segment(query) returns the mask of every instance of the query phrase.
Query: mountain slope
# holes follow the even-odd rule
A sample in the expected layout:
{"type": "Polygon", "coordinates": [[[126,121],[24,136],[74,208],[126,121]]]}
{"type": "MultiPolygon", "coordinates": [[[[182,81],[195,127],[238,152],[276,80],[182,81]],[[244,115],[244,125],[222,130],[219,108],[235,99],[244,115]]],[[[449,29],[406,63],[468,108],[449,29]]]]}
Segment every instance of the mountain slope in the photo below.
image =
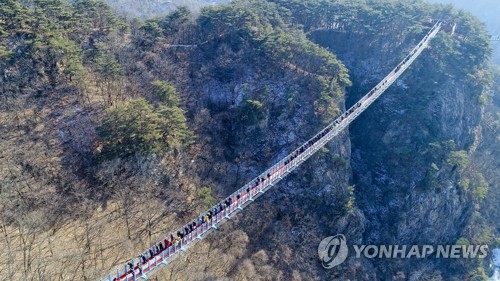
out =
{"type": "Polygon", "coordinates": [[[106,0],[105,2],[109,4],[112,8],[121,14],[123,13],[132,17],[147,18],[162,16],[180,7],[186,7],[193,11],[199,11],[202,7],[218,5],[229,2],[229,0],[174,0],[176,1],[168,0],[146,0],[142,1],[130,0],[106,0]]]}

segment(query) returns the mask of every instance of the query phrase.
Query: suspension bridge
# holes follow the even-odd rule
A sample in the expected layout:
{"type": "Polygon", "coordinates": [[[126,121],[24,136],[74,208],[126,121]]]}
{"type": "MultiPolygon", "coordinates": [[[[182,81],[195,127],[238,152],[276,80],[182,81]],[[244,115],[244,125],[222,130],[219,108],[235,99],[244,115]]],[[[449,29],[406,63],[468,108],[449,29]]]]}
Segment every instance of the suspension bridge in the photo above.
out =
{"type": "Polygon", "coordinates": [[[224,222],[230,220],[232,216],[240,212],[257,198],[275,185],[323,147],[351,123],[386,91],[411,65],[429,44],[443,25],[438,21],[427,34],[395,68],[381,81],[355,104],[321,131],[297,149],[222,201],[200,216],[178,230],[176,238],[171,234],[134,259],[117,268],[115,272],[111,273],[103,280],[112,281],[133,281],[141,279],[146,280],[158,268],[163,265],[167,265],[185,251],[199,241],[224,222]]]}

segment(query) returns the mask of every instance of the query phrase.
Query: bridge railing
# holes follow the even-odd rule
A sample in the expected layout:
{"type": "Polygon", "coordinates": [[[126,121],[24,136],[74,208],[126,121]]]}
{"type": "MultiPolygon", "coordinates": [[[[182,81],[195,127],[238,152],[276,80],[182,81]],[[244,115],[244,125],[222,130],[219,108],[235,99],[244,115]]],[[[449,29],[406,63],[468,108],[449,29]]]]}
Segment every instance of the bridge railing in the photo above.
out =
{"type": "MultiPolygon", "coordinates": [[[[116,275],[110,273],[106,279],[110,281],[117,280],[136,280],[140,278],[147,279],[147,274],[160,265],[166,265],[178,256],[180,252],[185,252],[187,247],[200,240],[219,225],[230,219],[232,215],[240,211],[291,172],[329,142],[332,138],[342,131],[377,99],[389,86],[393,84],[421,53],[428,46],[429,42],[439,31],[442,24],[438,21],[427,34],[401,63],[395,68],[379,83],[356,103],[322,130],[298,148],[229,196],[230,200],[230,205],[225,204],[229,199],[221,201],[202,215],[203,217],[211,211],[215,213],[207,222],[198,218],[194,220],[195,225],[189,233],[172,245],[158,251],[152,248],[153,255],[146,253],[146,260],[139,258],[137,265],[134,259],[131,260],[131,265],[125,264],[122,271],[120,267],[116,270],[116,275]],[[220,205],[226,207],[221,210],[220,205]]],[[[179,232],[184,232],[183,228],[179,228],[179,232]]],[[[166,240],[170,240],[167,234],[166,240]]]]}

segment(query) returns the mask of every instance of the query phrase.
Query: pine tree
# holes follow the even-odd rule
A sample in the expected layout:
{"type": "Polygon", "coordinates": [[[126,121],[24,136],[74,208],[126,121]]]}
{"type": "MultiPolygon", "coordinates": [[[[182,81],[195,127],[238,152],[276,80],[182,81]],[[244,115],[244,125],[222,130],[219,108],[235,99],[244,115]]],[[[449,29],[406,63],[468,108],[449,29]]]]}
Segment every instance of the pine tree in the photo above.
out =
{"type": "Polygon", "coordinates": [[[162,141],[161,128],[162,121],[159,117],[153,110],[153,106],[145,100],[141,98],[133,101],[128,104],[119,104],[115,107],[108,110],[107,115],[103,120],[102,125],[96,129],[102,140],[102,157],[110,159],[116,157],[120,157],[124,158],[136,154],[146,154],[155,153],[161,151],[165,146],[162,141]]]}
{"type": "Polygon", "coordinates": [[[174,86],[173,86],[167,82],[161,81],[156,81],[151,84],[155,87],[154,93],[155,95],[159,100],[160,102],[168,106],[176,106],[176,107],[180,106],[180,99],[174,86]]]}
{"type": "Polygon", "coordinates": [[[101,93],[107,96],[109,105],[113,103],[113,95],[115,92],[116,84],[121,78],[121,69],[119,64],[116,60],[115,56],[112,52],[105,49],[102,45],[98,45],[97,50],[97,55],[94,61],[94,69],[99,75],[96,80],[97,84],[101,91],[101,93]]]}
{"type": "Polygon", "coordinates": [[[73,41],[66,39],[62,37],[57,37],[59,38],[54,38],[49,41],[49,52],[54,60],[55,60],[58,67],[58,72],[66,77],[70,81],[78,81],[83,79],[85,75],[85,70],[82,63],[82,57],[81,50],[73,41]]]}
{"type": "Polygon", "coordinates": [[[101,139],[100,148],[100,155],[102,160],[118,157],[125,158],[133,155],[137,153],[144,155],[176,151],[189,144],[192,140],[193,134],[188,128],[184,110],[179,107],[180,103],[180,99],[174,87],[165,82],[158,81],[154,83],[156,89],[155,94],[159,97],[159,101],[154,105],[141,98],[134,100],[127,104],[122,103],[108,110],[107,114],[97,131],[101,139]]]}
{"type": "Polygon", "coordinates": [[[155,94],[158,98],[159,102],[157,106],[157,110],[160,116],[164,119],[165,125],[162,134],[171,149],[178,149],[190,143],[193,135],[191,131],[189,131],[187,124],[187,120],[185,116],[185,111],[180,106],[181,100],[175,88],[167,82],[161,81],[156,81],[152,83],[155,88],[155,94]]]}

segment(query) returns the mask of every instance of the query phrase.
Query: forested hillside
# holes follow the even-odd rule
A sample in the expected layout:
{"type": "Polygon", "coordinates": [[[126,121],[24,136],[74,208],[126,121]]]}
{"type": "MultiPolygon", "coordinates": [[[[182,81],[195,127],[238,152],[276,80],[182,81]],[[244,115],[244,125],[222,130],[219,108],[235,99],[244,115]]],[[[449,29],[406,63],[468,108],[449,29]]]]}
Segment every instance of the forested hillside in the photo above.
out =
{"type": "Polygon", "coordinates": [[[484,108],[490,104],[499,88],[486,65],[491,53],[487,32],[474,17],[451,8],[414,1],[314,1],[251,0],[202,9],[197,16],[185,7],[149,20],[124,18],[114,13],[108,5],[96,0],[39,0],[33,1],[8,0],[0,2],[0,280],[98,280],[242,185],[302,143],[378,82],[427,32],[435,18],[454,20],[462,27],[453,36],[447,26],[419,60],[388,93],[347,130],[271,192],[262,197],[233,220],[155,276],[160,280],[270,280],[483,280],[486,276],[487,260],[379,261],[349,258],[345,264],[334,270],[323,269],[316,253],[317,245],[325,237],[343,232],[351,243],[406,244],[441,243],[497,243],[499,227],[494,214],[500,195],[488,189],[499,171],[487,163],[495,160],[495,137],[487,132],[497,132],[498,116],[484,114],[484,108]]]}
{"type": "MultiPolygon", "coordinates": [[[[475,16],[482,22],[486,24],[488,32],[493,36],[500,36],[500,19],[498,16],[500,12],[500,6],[496,0],[479,0],[475,1],[459,0],[429,0],[429,2],[436,3],[440,3],[453,5],[458,8],[466,10],[470,12],[475,16]]],[[[500,65],[500,42],[496,41],[498,42],[493,42],[493,46],[495,51],[493,59],[495,63],[500,65]]]]}
{"type": "Polygon", "coordinates": [[[185,7],[193,11],[198,12],[202,7],[211,6],[230,2],[228,0],[144,0],[140,1],[132,0],[105,0],[104,2],[109,4],[113,9],[122,14],[134,17],[147,18],[161,16],[180,7],[185,7]]]}

